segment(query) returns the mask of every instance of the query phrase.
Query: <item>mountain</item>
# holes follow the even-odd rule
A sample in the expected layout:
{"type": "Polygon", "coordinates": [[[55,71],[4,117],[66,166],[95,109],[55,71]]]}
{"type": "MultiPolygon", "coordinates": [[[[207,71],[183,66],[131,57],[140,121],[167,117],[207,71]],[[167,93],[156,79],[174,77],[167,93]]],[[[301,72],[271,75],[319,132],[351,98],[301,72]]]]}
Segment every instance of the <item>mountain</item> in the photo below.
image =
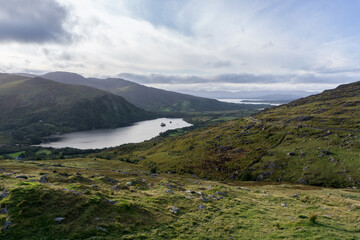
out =
{"type": "Polygon", "coordinates": [[[89,87],[83,86],[60,83],[50,80],[38,77],[34,78],[30,78],[14,75],[0,74],[0,131],[7,136],[9,136],[17,141],[24,141],[32,139],[31,142],[39,142],[39,137],[45,136],[57,132],[66,132],[91,129],[104,128],[113,128],[126,125],[141,120],[148,119],[153,115],[136,107],[121,97],[104,91],[89,87]]]}
{"type": "Polygon", "coordinates": [[[259,106],[243,105],[221,102],[214,99],[205,98],[188,95],[145,86],[119,78],[95,79],[97,78],[85,78],[78,74],[65,72],[53,72],[42,75],[42,77],[60,82],[81,85],[85,85],[104,90],[123,97],[128,101],[141,108],[152,111],[175,112],[204,111],[217,111],[228,110],[253,109],[259,106]]]}
{"type": "Polygon", "coordinates": [[[231,178],[235,180],[282,181],[335,187],[344,186],[360,186],[360,82],[342,85],[335,89],[294,101],[288,104],[268,109],[261,112],[252,117],[239,119],[221,124],[217,126],[193,131],[167,139],[159,139],[136,145],[128,145],[117,148],[116,153],[112,150],[102,152],[103,157],[115,159],[127,159],[134,162],[141,158],[140,164],[147,166],[157,171],[164,172],[170,171],[195,174],[201,177],[220,179],[231,178]]]}

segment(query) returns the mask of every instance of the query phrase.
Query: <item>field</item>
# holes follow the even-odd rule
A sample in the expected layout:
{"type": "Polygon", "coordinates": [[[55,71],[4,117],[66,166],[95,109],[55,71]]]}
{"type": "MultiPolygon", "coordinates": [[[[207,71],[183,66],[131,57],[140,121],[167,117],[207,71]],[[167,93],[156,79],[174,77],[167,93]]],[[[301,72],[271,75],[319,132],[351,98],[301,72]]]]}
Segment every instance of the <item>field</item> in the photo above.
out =
{"type": "Polygon", "coordinates": [[[194,175],[179,175],[171,173],[151,173],[150,170],[141,166],[120,161],[88,158],[45,161],[30,161],[8,160],[2,161],[0,190],[6,193],[0,202],[0,224],[3,228],[0,239],[186,239],[326,239],[357,239],[360,235],[360,190],[353,188],[337,189],[286,183],[268,183],[229,181],[225,182],[201,179],[194,175]],[[22,175],[29,178],[15,178],[22,175]],[[42,183],[38,182],[42,176],[42,183]]]}

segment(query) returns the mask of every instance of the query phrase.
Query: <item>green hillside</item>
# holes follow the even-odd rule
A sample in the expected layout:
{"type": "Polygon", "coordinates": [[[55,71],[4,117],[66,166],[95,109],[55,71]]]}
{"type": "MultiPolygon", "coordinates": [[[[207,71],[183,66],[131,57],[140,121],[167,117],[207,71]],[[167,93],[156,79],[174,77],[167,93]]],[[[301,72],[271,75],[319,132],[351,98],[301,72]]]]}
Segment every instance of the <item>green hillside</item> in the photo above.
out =
{"type": "Polygon", "coordinates": [[[112,128],[127,125],[133,122],[150,118],[151,114],[140,109],[131,104],[121,97],[94,88],[60,83],[38,77],[34,78],[26,78],[14,75],[0,74],[0,130],[7,140],[22,141],[35,143],[40,141],[40,137],[59,132],[64,132],[102,128],[112,128]]]}
{"type": "Polygon", "coordinates": [[[85,78],[78,74],[63,72],[54,72],[43,75],[44,79],[45,78],[60,82],[83,85],[89,86],[101,89],[123,97],[128,101],[139,107],[150,111],[173,112],[184,112],[213,111],[236,110],[257,110],[257,108],[264,106],[255,106],[250,104],[246,105],[247,104],[242,105],[222,102],[212,99],[192,96],[192,95],[183,94],[145,86],[118,78],[99,79],[93,78],[85,78]]]}
{"type": "Polygon", "coordinates": [[[101,156],[114,159],[125,159],[136,162],[140,159],[140,164],[144,165],[161,172],[170,171],[195,174],[202,177],[218,179],[227,179],[290,182],[329,186],[356,186],[360,184],[360,115],[360,97],[359,82],[341,86],[336,89],[290,103],[290,104],[266,110],[252,117],[232,121],[210,128],[193,131],[183,135],[159,141],[154,140],[140,144],[127,145],[103,152],[101,156]]]}
{"type": "Polygon", "coordinates": [[[213,240],[224,239],[357,239],[360,233],[358,222],[360,210],[360,193],[358,189],[340,189],[316,187],[285,183],[277,184],[231,181],[223,182],[200,179],[195,176],[162,173],[152,175],[147,168],[115,160],[84,158],[42,161],[26,161],[6,160],[2,161],[0,172],[1,181],[0,190],[0,239],[12,240],[25,239],[29,240],[48,239],[114,239],[209,239],[213,240]]]}

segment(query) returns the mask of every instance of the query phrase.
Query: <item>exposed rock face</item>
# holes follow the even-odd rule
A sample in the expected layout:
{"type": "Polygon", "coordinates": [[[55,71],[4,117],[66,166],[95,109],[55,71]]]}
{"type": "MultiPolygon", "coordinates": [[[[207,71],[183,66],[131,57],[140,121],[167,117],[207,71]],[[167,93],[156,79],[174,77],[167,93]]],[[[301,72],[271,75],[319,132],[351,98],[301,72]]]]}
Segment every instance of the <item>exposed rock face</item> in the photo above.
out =
{"type": "Polygon", "coordinates": [[[47,174],[46,174],[42,176],[39,181],[41,183],[47,183],[48,182],[46,176],[47,178],[47,174]]]}

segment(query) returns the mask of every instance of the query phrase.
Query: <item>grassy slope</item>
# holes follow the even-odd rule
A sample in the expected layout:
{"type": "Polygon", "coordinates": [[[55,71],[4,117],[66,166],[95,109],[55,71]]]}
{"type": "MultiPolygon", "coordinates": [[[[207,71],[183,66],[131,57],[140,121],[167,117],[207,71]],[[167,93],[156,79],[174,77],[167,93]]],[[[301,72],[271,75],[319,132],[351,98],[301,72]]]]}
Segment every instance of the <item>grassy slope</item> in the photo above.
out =
{"type": "Polygon", "coordinates": [[[133,122],[149,118],[150,114],[132,105],[122,98],[118,96],[96,89],[89,87],[58,83],[50,80],[39,78],[32,78],[32,79],[1,74],[0,79],[0,108],[1,112],[0,121],[0,130],[4,131],[11,132],[11,136],[19,140],[23,140],[31,136],[41,136],[48,135],[52,133],[97,128],[105,128],[123,126],[133,122]]]}
{"type": "Polygon", "coordinates": [[[161,171],[170,171],[194,173],[200,176],[220,179],[230,178],[250,180],[285,181],[340,187],[338,186],[355,186],[360,184],[360,134],[358,130],[359,112],[359,83],[342,86],[335,90],[311,97],[260,113],[253,118],[248,118],[232,121],[209,128],[195,131],[159,142],[153,141],[141,144],[124,146],[111,150],[105,151],[101,156],[111,158],[136,160],[141,159],[140,163],[161,171]],[[342,125],[338,126],[331,123],[339,116],[333,113],[340,106],[343,113],[341,115],[342,125]],[[295,121],[301,114],[301,117],[309,115],[314,116],[310,121],[295,121]],[[318,112],[323,103],[328,106],[327,115],[318,112]],[[347,94],[338,95],[338,91],[347,94]],[[329,100],[326,96],[330,96],[329,100]]]}
{"type": "Polygon", "coordinates": [[[167,239],[324,239],[355,239],[360,233],[358,224],[360,207],[360,191],[355,189],[335,189],[286,184],[270,185],[247,182],[234,182],[224,183],[199,179],[192,176],[169,174],[151,175],[146,168],[114,160],[90,159],[73,159],[69,160],[43,161],[2,161],[0,191],[6,188],[10,195],[0,200],[0,209],[6,208],[8,213],[0,215],[0,226],[4,226],[7,220],[13,225],[5,231],[0,232],[0,239],[167,239]],[[186,193],[189,189],[201,193],[209,202],[204,202],[198,193],[186,193]],[[38,183],[39,178],[45,174],[48,182],[44,184],[38,183]],[[173,206],[180,209],[175,215],[168,210],[173,206]],[[26,180],[14,177],[23,173],[30,178],[26,180]],[[56,217],[64,217],[64,221],[56,222],[56,217]],[[131,181],[133,185],[128,187],[124,184],[131,181]],[[199,209],[198,205],[203,205],[205,209],[199,209]],[[166,193],[170,188],[174,193],[166,193]],[[292,197],[295,193],[299,197],[292,197]]]}
{"type": "Polygon", "coordinates": [[[54,72],[43,75],[43,77],[56,81],[68,83],[85,85],[101,89],[123,97],[128,101],[139,107],[152,111],[174,112],[205,111],[234,110],[255,110],[261,106],[232,104],[230,103],[225,103],[212,99],[197,97],[189,95],[148,87],[118,78],[99,79],[91,78],[85,78],[78,74],[63,72],[54,72]]]}

